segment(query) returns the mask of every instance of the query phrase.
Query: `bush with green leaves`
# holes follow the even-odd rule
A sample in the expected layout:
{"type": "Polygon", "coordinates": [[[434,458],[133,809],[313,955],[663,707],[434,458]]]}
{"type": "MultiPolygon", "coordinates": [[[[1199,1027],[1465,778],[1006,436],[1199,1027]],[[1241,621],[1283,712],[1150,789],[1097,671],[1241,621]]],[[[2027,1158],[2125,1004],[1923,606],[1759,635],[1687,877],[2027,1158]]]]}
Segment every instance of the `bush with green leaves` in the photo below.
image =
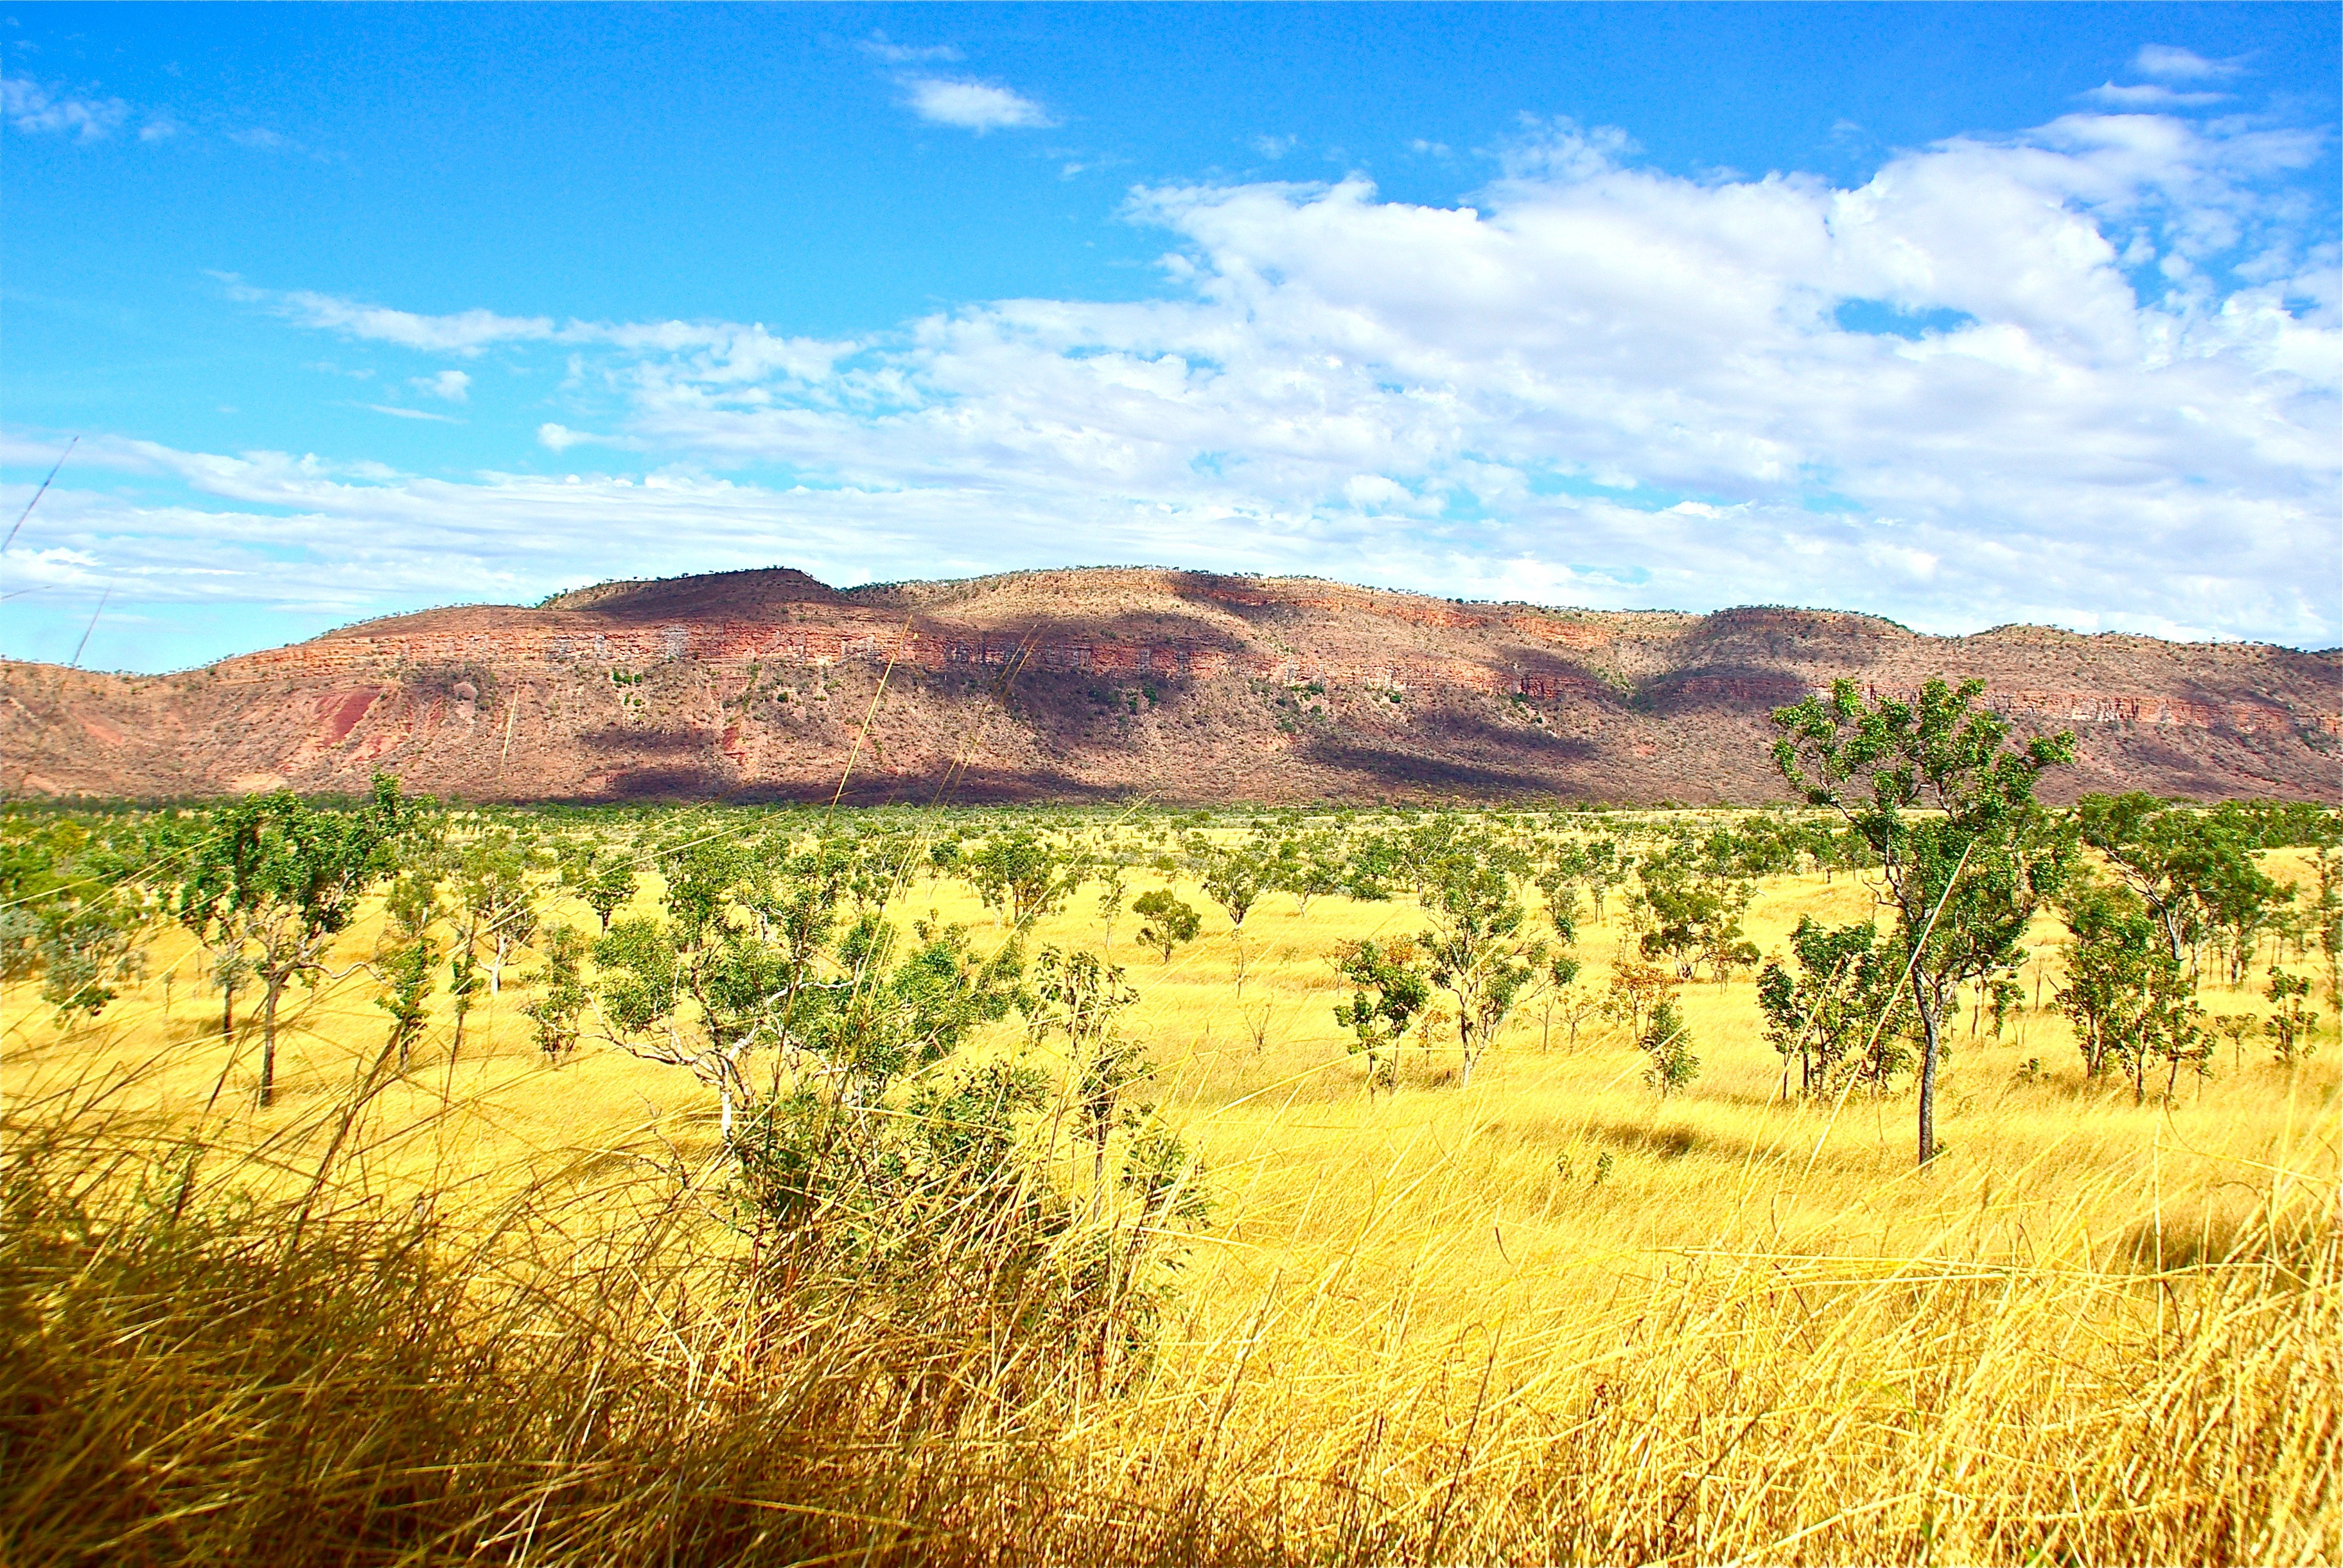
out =
{"type": "Polygon", "coordinates": [[[1701,1063],[1693,1052],[1691,1033],[1674,997],[1666,997],[1658,1002],[1638,1042],[1647,1059],[1644,1080],[1665,1099],[1684,1091],[1698,1075],[1701,1063]]]}

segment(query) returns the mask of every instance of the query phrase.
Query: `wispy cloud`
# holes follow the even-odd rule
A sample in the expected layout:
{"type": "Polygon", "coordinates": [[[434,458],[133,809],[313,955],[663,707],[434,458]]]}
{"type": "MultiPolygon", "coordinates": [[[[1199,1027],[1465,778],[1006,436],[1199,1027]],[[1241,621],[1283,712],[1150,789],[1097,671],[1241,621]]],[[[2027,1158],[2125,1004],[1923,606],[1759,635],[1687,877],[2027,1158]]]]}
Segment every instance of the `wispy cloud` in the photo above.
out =
{"type": "Polygon", "coordinates": [[[131,106],[121,98],[76,96],[24,77],[0,77],[0,115],[21,132],[34,135],[65,134],[81,142],[97,141],[111,136],[131,116],[131,106]]]}
{"type": "Polygon", "coordinates": [[[1298,145],[1296,137],[1291,135],[1281,136],[1261,135],[1252,138],[1250,145],[1253,151],[1264,158],[1274,160],[1282,158],[1298,145]]]}
{"type": "Polygon", "coordinates": [[[2174,108],[2205,106],[2227,101],[2229,94],[2204,91],[2184,92],[2158,84],[2120,85],[2109,82],[2078,95],[2107,107],[2130,111],[2152,111],[2174,108]]]}
{"type": "Polygon", "coordinates": [[[2142,46],[2134,58],[2133,69],[2140,74],[2172,80],[2217,80],[2231,78],[2245,72],[2247,56],[2218,60],[2208,59],[2185,48],[2152,44],[2142,46]]]}
{"type": "Polygon", "coordinates": [[[897,65],[958,62],[964,57],[960,50],[949,45],[922,46],[905,45],[890,40],[883,32],[874,32],[869,38],[860,41],[857,46],[865,54],[885,62],[897,65]]]}
{"type": "Polygon", "coordinates": [[[445,315],[427,315],[376,307],[309,291],[277,291],[252,286],[233,275],[217,275],[232,299],[260,305],[303,326],[422,350],[475,356],[488,347],[508,342],[550,339],[557,328],[551,317],[511,317],[478,308],[445,315]]]}
{"type": "Polygon", "coordinates": [[[449,415],[389,405],[367,404],[367,407],[376,412],[405,419],[455,424],[463,423],[460,419],[449,415]]]}
{"type": "Polygon", "coordinates": [[[923,120],[983,134],[996,129],[1044,128],[1057,124],[1040,104],[1008,88],[978,81],[934,76],[911,76],[902,79],[909,106],[923,120]]]}

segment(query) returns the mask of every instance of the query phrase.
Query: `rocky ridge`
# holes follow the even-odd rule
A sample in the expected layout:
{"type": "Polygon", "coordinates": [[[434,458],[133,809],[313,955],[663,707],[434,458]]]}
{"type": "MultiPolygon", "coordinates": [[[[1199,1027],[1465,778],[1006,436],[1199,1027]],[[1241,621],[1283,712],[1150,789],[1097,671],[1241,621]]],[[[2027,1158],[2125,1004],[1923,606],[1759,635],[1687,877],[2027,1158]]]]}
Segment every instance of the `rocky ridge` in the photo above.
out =
{"type": "Polygon", "coordinates": [[[1767,759],[1769,710],[1845,675],[1878,691],[1911,691],[1930,676],[1984,678],[1991,704],[2026,729],[2075,729],[2083,759],[2058,789],[2137,788],[2182,796],[2337,799],[2342,656],[2247,644],[2187,644],[2019,626],[1945,639],[1857,614],[1750,608],[1708,615],[1587,612],[1457,601],[1309,580],[1106,568],[835,590],[798,571],[777,569],[597,585],[530,607],[471,606],[385,618],[170,677],[120,676],[0,661],[0,789],[15,795],[203,796],[288,784],[302,790],[355,790],[379,767],[419,789],[473,799],[832,799],[868,800],[1099,799],[1135,793],[1180,801],[1552,797],[1621,801],[1762,801],[1780,795],[1767,759]]]}

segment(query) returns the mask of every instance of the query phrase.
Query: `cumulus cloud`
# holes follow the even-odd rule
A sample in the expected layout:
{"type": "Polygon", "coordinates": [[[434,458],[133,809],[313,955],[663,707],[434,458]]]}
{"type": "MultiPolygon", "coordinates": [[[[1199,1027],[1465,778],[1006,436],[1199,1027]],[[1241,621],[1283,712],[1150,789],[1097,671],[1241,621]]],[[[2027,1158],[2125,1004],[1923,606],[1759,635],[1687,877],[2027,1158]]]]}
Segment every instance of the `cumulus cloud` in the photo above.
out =
{"type": "Polygon", "coordinates": [[[97,141],[111,136],[131,115],[131,106],[118,97],[97,98],[75,96],[27,78],[0,77],[0,115],[21,132],[35,135],[65,134],[81,142],[97,141]]]}
{"type": "Polygon", "coordinates": [[[903,80],[909,106],[923,121],[983,133],[997,129],[1047,127],[1055,124],[1041,105],[1005,87],[978,81],[934,76],[910,76],[903,80]]]}
{"type": "Polygon", "coordinates": [[[471,377],[460,370],[450,369],[441,371],[433,376],[410,378],[409,385],[417,390],[449,402],[461,403],[468,401],[471,377]]]}
{"type": "Polygon", "coordinates": [[[2343,348],[2335,240],[2290,185],[2323,154],[2317,136],[2230,123],[2092,113],[2013,136],[1961,137],[1895,156],[1858,186],[1800,175],[1689,180],[1636,166],[1624,135],[1552,122],[1525,126],[1493,183],[1454,208],[1387,201],[1367,182],[1168,185],[1134,193],[1127,216],[1166,236],[1162,297],[1128,303],[1031,298],[970,306],[858,340],[791,339],[749,325],[415,315],[309,295],[251,293],[257,305],[318,329],[458,357],[491,342],[568,355],[563,420],[536,428],[537,453],[646,454],[631,473],[437,479],[256,453],[233,457],[102,442],[75,463],[166,475],[189,495],[165,507],[93,488],[27,526],[40,548],[167,557],[171,529],[223,572],[258,517],[364,541],[394,585],[442,548],[538,591],[580,576],[785,562],[843,581],[1063,564],[1072,537],[1085,558],[1314,573],[1448,593],[1615,608],[1788,602],[1869,609],[1943,632],[2010,620],[2332,645],[2338,639],[2337,488],[2343,477],[2343,348]]]}

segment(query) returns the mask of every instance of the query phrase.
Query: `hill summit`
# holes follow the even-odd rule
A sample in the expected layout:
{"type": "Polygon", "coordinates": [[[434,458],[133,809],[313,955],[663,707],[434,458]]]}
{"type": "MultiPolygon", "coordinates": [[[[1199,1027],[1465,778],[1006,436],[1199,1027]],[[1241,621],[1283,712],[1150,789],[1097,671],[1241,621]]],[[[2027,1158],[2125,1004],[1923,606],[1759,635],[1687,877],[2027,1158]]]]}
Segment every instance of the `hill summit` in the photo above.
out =
{"type": "Polygon", "coordinates": [[[504,799],[807,799],[876,801],[1085,800],[1139,794],[1176,801],[1526,798],[1703,803],[1775,799],[1767,713],[1842,676],[1881,692],[1915,690],[1929,676],[1985,678],[1990,704],[2027,731],[2073,728],[2081,755],[2053,792],[2137,788],[2178,796],[2336,799],[2342,656],[2250,644],[2195,644],[2021,627],[1936,638],[1866,615],[1794,609],[1610,613],[1456,601],[1320,581],[1131,568],[1062,570],[835,589],[789,568],[598,584],[524,607],[470,606],[387,618],[176,675],[141,678],[0,661],[0,789],[17,795],[202,796],[287,785],[307,791],[357,790],[377,768],[448,797],[504,799]]]}

